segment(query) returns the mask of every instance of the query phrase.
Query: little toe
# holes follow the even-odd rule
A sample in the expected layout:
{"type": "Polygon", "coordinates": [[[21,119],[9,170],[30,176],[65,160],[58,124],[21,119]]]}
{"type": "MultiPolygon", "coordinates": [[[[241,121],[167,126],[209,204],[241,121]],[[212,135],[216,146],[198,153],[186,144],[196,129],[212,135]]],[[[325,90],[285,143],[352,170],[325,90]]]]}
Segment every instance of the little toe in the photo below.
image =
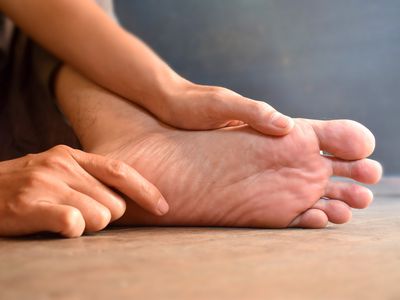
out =
{"type": "Polygon", "coordinates": [[[311,208],[318,209],[319,209],[324,212],[327,216],[329,221],[336,224],[342,224],[347,222],[350,221],[352,215],[350,207],[344,202],[339,200],[333,199],[326,199],[322,198],[311,208]]]}
{"type": "Polygon", "coordinates": [[[353,161],[346,161],[330,157],[325,158],[331,161],[333,175],[338,176],[350,178],[365,184],[374,184],[378,182],[381,178],[382,174],[382,166],[376,161],[369,159],[364,159],[353,161]]]}
{"type": "Polygon", "coordinates": [[[365,208],[369,206],[373,199],[373,194],[370,189],[360,185],[348,182],[336,182],[330,181],[326,188],[325,196],[332,199],[338,199],[344,202],[351,207],[361,209],[365,208]]]}
{"type": "Polygon", "coordinates": [[[328,222],[328,217],[325,213],[325,212],[319,209],[317,209],[311,208],[296,217],[288,226],[289,227],[305,228],[316,229],[323,228],[327,226],[328,222]]]}
{"type": "Polygon", "coordinates": [[[304,120],[310,124],[311,124],[319,140],[321,149],[333,155],[333,156],[348,160],[362,159],[371,155],[375,147],[375,139],[373,135],[366,127],[359,123],[351,120],[333,120],[329,121],[309,120],[304,120]]]}

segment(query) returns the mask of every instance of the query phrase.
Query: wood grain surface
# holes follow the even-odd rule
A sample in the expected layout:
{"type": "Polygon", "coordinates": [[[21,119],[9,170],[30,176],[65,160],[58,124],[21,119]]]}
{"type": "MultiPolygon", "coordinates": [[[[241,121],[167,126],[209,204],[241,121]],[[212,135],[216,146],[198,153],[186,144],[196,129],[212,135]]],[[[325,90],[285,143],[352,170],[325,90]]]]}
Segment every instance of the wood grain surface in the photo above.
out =
{"type": "Polygon", "coordinates": [[[75,239],[60,239],[53,236],[38,236],[14,239],[0,239],[0,299],[309,299],[400,299],[400,178],[386,178],[381,185],[375,187],[375,201],[369,209],[355,212],[352,222],[346,225],[333,225],[321,230],[304,230],[298,229],[276,230],[216,228],[114,228],[75,239]]]}

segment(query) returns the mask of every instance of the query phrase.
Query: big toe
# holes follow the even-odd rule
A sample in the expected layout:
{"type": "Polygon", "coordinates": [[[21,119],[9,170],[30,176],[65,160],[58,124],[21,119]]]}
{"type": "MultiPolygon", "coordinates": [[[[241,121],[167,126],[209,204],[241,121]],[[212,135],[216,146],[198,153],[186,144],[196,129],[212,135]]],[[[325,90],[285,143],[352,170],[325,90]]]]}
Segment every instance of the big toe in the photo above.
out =
{"type": "Polygon", "coordinates": [[[348,120],[333,120],[329,121],[309,120],[305,121],[311,124],[319,139],[321,150],[328,152],[336,157],[348,160],[355,160],[367,157],[374,151],[375,145],[375,139],[373,133],[364,126],[356,121],[348,120]]]}

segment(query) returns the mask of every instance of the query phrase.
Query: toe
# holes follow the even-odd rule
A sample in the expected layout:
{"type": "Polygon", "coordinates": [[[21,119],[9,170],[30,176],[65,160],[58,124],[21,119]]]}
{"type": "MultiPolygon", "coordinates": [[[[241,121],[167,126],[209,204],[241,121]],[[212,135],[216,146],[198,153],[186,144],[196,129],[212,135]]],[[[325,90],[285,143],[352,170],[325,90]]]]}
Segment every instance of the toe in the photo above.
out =
{"type": "Polygon", "coordinates": [[[362,159],[371,155],[375,147],[375,139],[372,133],[364,126],[357,122],[349,120],[335,120],[329,121],[307,120],[306,121],[311,124],[318,137],[320,144],[320,148],[336,157],[348,160],[362,159]]]}
{"type": "Polygon", "coordinates": [[[326,227],[328,223],[328,216],[321,210],[312,208],[307,210],[298,216],[290,223],[288,227],[307,228],[317,229],[326,227]]]}
{"type": "Polygon", "coordinates": [[[346,182],[336,182],[330,181],[326,188],[325,196],[332,199],[338,199],[344,202],[351,207],[360,209],[365,208],[369,206],[373,199],[373,193],[367,188],[363,186],[357,184],[346,182]]]}
{"type": "Polygon", "coordinates": [[[332,174],[336,176],[347,177],[366,184],[374,184],[378,182],[381,178],[382,174],[382,166],[376,161],[369,159],[363,159],[355,161],[346,161],[330,157],[326,157],[326,159],[330,160],[332,165],[332,174]]]}
{"type": "Polygon", "coordinates": [[[352,215],[350,207],[345,203],[342,201],[334,199],[321,199],[312,207],[315,209],[319,209],[324,212],[327,216],[329,221],[336,224],[342,224],[347,222],[350,221],[352,215]]]}

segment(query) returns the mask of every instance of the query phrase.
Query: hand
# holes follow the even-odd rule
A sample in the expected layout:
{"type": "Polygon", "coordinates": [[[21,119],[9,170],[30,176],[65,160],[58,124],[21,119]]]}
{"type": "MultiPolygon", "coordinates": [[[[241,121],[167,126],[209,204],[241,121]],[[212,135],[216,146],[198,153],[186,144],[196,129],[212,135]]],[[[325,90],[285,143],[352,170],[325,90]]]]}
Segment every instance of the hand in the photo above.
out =
{"type": "Polygon", "coordinates": [[[122,162],[63,146],[57,146],[47,151],[39,154],[32,154],[13,160],[0,162],[0,236],[13,236],[48,231],[58,233],[66,237],[78,237],[85,231],[99,231],[113,221],[121,217],[125,211],[126,205],[122,197],[105,185],[113,187],[130,198],[136,201],[138,205],[155,214],[160,215],[165,214],[168,210],[168,205],[156,187],[151,184],[132,168],[122,162]]]}
{"type": "Polygon", "coordinates": [[[178,85],[173,88],[160,99],[164,102],[149,101],[142,104],[160,119],[166,123],[179,128],[195,130],[199,130],[214,129],[229,126],[240,125],[246,123],[256,130],[267,135],[274,135],[278,136],[288,134],[294,126],[294,121],[290,118],[278,112],[272,107],[265,102],[253,100],[242,96],[228,89],[220,87],[198,85],[187,82],[178,85]]]}

